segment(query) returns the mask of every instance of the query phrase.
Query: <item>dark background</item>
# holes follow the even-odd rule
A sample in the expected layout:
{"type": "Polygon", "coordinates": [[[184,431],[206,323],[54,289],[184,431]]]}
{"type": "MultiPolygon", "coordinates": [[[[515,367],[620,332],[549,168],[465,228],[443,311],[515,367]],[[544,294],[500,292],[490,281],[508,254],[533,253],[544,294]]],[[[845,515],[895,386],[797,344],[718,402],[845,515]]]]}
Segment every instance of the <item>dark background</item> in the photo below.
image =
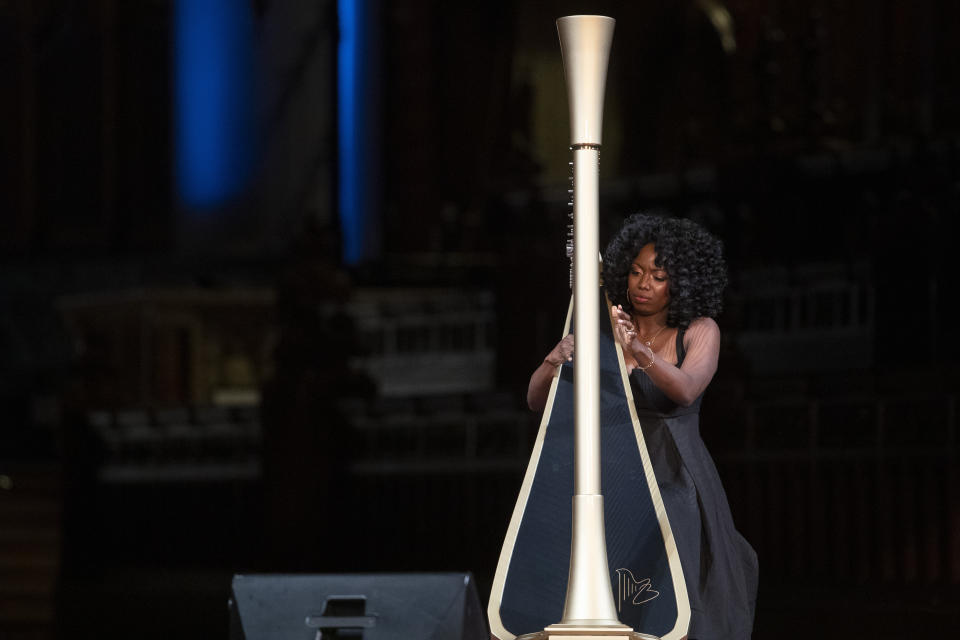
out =
{"type": "Polygon", "coordinates": [[[960,5],[952,0],[661,0],[537,3],[418,0],[372,3],[363,27],[370,33],[367,126],[373,141],[364,176],[371,212],[364,260],[344,263],[338,212],[337,3],[264,0],[244,3],[252,22],[252,171],[240,191],[212,205],[194,206],[177,190],[173,0],[0,0],[0,638],[225,637],[230,576],[238,572],[473,571],[484,601],[539,421],[522,406],[528,374],[560,336],[569,295],[564,247],[569,130],[555,17],[596,12],[618,19],[608,76],[601,173],[602,243],[625,216],[639,209],[694,218],[724,240],[731,272],[720,370],[705,399],[701,429],[721,471],[739,529],[758,551],[762,571],[755,638],[951,636],[960,630],[960,485],[957,478],[958,340],[946,313],[958,286],[953,260],[960,196],[960,5]],[[458,358],[458,373],[403,387],[403,383],[445,351],[458,358]]]}

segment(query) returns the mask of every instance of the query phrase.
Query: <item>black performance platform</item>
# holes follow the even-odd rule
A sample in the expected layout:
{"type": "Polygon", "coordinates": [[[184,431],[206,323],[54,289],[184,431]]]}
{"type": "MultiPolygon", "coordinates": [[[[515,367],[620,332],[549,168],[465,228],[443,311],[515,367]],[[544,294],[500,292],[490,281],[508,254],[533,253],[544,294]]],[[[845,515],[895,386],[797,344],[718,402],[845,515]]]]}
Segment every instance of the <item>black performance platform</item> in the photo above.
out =
{"type": "MultiPolygon", "coordinates": [[[[603,302],[600,309],[601,429],[601,478],[605,512],[605,529],[610,578],[620,620],[636,631],[670,639],[680,639],[686,634],[690,613],[680,562],[640,428],[619,350],[614,341],[608,307],[603,302]]],[[[574,492],[573,365],[567,362],[555,380],[501,553],[487,611],[493,635],[501,640],[536,631],[561,621],[566,593],[570,554],[572,497],[574,492]]],[[[564,335],[570,331],[571,316],[569,312],[564,335]]]]}

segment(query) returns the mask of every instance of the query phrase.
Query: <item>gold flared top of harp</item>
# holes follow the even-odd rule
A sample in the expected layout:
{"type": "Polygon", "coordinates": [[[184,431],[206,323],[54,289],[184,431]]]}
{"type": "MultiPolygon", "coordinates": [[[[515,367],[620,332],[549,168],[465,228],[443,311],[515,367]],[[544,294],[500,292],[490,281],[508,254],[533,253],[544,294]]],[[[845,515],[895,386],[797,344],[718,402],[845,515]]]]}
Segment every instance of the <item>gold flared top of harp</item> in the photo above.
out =
{"type": "Polygon", "coordinates": [[[569,102],[571,145],[600,145],[602,141],[602,124],[604,97],[608,61],[616,21],[608,16],[585,15],[560,17],[556,22],[560,44],[569,102]]]}

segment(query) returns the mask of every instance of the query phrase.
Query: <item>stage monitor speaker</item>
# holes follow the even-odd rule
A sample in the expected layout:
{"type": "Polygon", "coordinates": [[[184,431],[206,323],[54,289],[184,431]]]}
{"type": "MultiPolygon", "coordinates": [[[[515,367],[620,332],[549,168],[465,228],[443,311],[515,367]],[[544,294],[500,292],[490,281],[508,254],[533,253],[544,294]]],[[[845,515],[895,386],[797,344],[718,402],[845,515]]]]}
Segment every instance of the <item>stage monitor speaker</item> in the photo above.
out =
{"type": "Polygon", "coordinates": [[[460,573],[436,573],[432,574],[338,574],[292,575],[267,574],[234,576],[230,601],[230,640],[337,640],[346,638],[368,640],[488,640],[489,636],[472,575],[460,573]]]}

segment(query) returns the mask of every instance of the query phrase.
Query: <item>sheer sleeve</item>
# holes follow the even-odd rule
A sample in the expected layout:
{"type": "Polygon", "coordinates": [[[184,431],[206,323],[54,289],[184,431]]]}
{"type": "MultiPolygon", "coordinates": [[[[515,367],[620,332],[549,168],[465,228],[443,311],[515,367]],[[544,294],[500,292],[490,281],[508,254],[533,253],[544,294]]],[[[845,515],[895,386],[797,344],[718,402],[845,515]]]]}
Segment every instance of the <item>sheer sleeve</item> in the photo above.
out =
{"type": "Polygon", "coordinates": [[[720,332],[717,323],[711,318],[698,318],[689,325],[684,337],[684,344],[686,355],[680,369],[683,373],[687,374],[689,387],[684,395],[692,402],[704,392],[717,371],[720,345],[720,332]]]}
{"type": "Polygon", "coordinates": [[[698,318],[690,324],[684,335],[685,358],[679,368],[658,358],[654,358],[655,365],[642,369],[638,368],[633,370],[633,375],[647,375],[656,386],[673,401],[683,406],[691,406],[705,390],[717,370],[720,342],[720,332],[715,320],[708,318],[698,318]]]}

